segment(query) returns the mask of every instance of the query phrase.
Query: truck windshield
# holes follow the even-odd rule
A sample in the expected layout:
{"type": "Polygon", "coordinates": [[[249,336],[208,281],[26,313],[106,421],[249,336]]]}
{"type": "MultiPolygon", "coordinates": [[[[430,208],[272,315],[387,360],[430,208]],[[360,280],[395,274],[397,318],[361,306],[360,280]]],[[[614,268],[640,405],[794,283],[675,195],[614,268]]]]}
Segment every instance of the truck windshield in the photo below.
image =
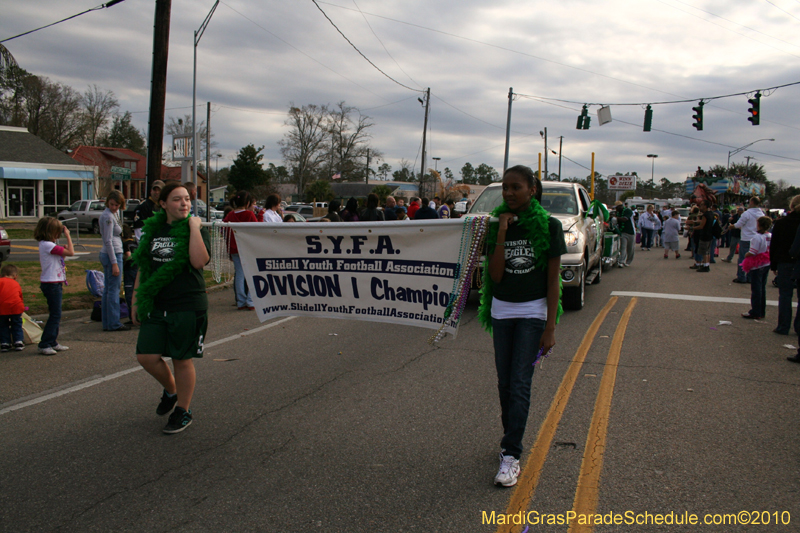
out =
{"type": "MultiPolygon", "coordinates": [[[[571,189],[561,188],[550,188],[545,186],[542,197],[542,205],[549,213],[559,215],[576,215],[578,212],[577,205],[574,193],[571,189]]],[[[502,203],[502,187],[493,187],[485,189],[470,209],[470,213],[489,213],[502,203]]]]}

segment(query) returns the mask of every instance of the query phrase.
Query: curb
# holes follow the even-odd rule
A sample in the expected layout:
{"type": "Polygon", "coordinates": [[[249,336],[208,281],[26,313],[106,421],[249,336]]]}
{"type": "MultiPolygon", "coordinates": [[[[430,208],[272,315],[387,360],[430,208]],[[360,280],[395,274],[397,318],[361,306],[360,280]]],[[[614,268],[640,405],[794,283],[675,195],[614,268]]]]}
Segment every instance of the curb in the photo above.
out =
{"type": "MultiPolygon", "coordinates": [[[[75,309],[66,311],[62,311],[62,320],[68,320],[83,316],[88,311],[92,308],[75,309]]],[[[229,288],[233,285],[233,280],[229,281],[206,289],[208,293],[210,293],[229,288]]],[[[33,320],[47,321],[50,313],[44,313],[46,314],[30,315],[33,320]]]]}

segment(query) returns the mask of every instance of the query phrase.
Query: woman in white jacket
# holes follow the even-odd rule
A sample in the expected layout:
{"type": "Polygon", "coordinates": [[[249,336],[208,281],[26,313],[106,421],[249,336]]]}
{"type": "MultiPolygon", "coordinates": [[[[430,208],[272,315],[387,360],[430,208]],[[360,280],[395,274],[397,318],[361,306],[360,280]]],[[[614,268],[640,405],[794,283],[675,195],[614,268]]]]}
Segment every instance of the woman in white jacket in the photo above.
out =
{"type": "Polygon", "coordinates": [[[661,222],[658,216],[654,212],[654,205],[651,204],[646,207],[646,212],[641,215],[639,219],[639,227],[642,231],[642,250],[646,250],[649,251],[653,244],[653,237],[655,232],[661,228],[661,222]]]}

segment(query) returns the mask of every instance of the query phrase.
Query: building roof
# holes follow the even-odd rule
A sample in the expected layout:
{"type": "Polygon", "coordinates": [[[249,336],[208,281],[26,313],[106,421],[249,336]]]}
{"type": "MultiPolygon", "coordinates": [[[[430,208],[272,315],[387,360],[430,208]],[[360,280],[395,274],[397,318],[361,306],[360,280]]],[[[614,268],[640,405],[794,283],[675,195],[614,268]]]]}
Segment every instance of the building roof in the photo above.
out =
{"type": "Polygon", "coordinates": [[[116,166],[123,166],[124,162],[137,161],[136,170],[131,172],[131,178],[134,180],[144,180],[146,173],[146,157],[129,149],[123,148],[111,148],[80,145],[75,149],[70,152],[70,157],[81,164],[97,166],[98,168],[99,177],[106,178],[111,176],[111,167],[116,166]]]}
{"type": "Polygon", "coordinates": [[[70,165],[75,166],[79,164],[69,156],[23,128],[0,126],[0,162],[10,162],[49,165],[70,165]]]}

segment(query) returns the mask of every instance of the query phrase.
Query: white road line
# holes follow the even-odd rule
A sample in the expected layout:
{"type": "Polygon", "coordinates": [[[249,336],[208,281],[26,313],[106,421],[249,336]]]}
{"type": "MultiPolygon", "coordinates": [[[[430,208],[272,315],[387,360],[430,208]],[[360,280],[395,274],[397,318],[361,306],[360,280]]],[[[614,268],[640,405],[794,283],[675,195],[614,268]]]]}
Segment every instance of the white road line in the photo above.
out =
{"type": "Polygon", "coordinates": [[[211,348],[230,341],[253,334],[257,333],[281,324],[296,318],[295,316],[291,316],[282,319],[239,334],[234,335],[206,344],[205,343],[205,348],[211,348]]]}
{"type": "MultiPolygon", "coordinates": [[[[740,298],[714,297],[691,295],[639,292],[612,291],[611,296],[647,298],[655,298],[676,300],[708,302],[723,303],[729,303],[750,305],[750,299],[740,298]]],[[[771,300],[767,300],[765,305],[772,306],[778,306],[778,301],[771,300]]],[[[793,303],[793,307],[797,307],[797,303],[793,303]]]]}
{"type": "MultiPolygon", "coordinates": [[[[81,390],[142,370],[142,367],[138,366],[129,369],[78,384],[68,388],[44,395],[0,409],[0,415],[38,404],[67,394],[81,390]]],[[[242,333],[234,335],[209,343],[204,346],[207,349],[263,331],[291,320],[298,317],[291,316],[242,333]]]]}

